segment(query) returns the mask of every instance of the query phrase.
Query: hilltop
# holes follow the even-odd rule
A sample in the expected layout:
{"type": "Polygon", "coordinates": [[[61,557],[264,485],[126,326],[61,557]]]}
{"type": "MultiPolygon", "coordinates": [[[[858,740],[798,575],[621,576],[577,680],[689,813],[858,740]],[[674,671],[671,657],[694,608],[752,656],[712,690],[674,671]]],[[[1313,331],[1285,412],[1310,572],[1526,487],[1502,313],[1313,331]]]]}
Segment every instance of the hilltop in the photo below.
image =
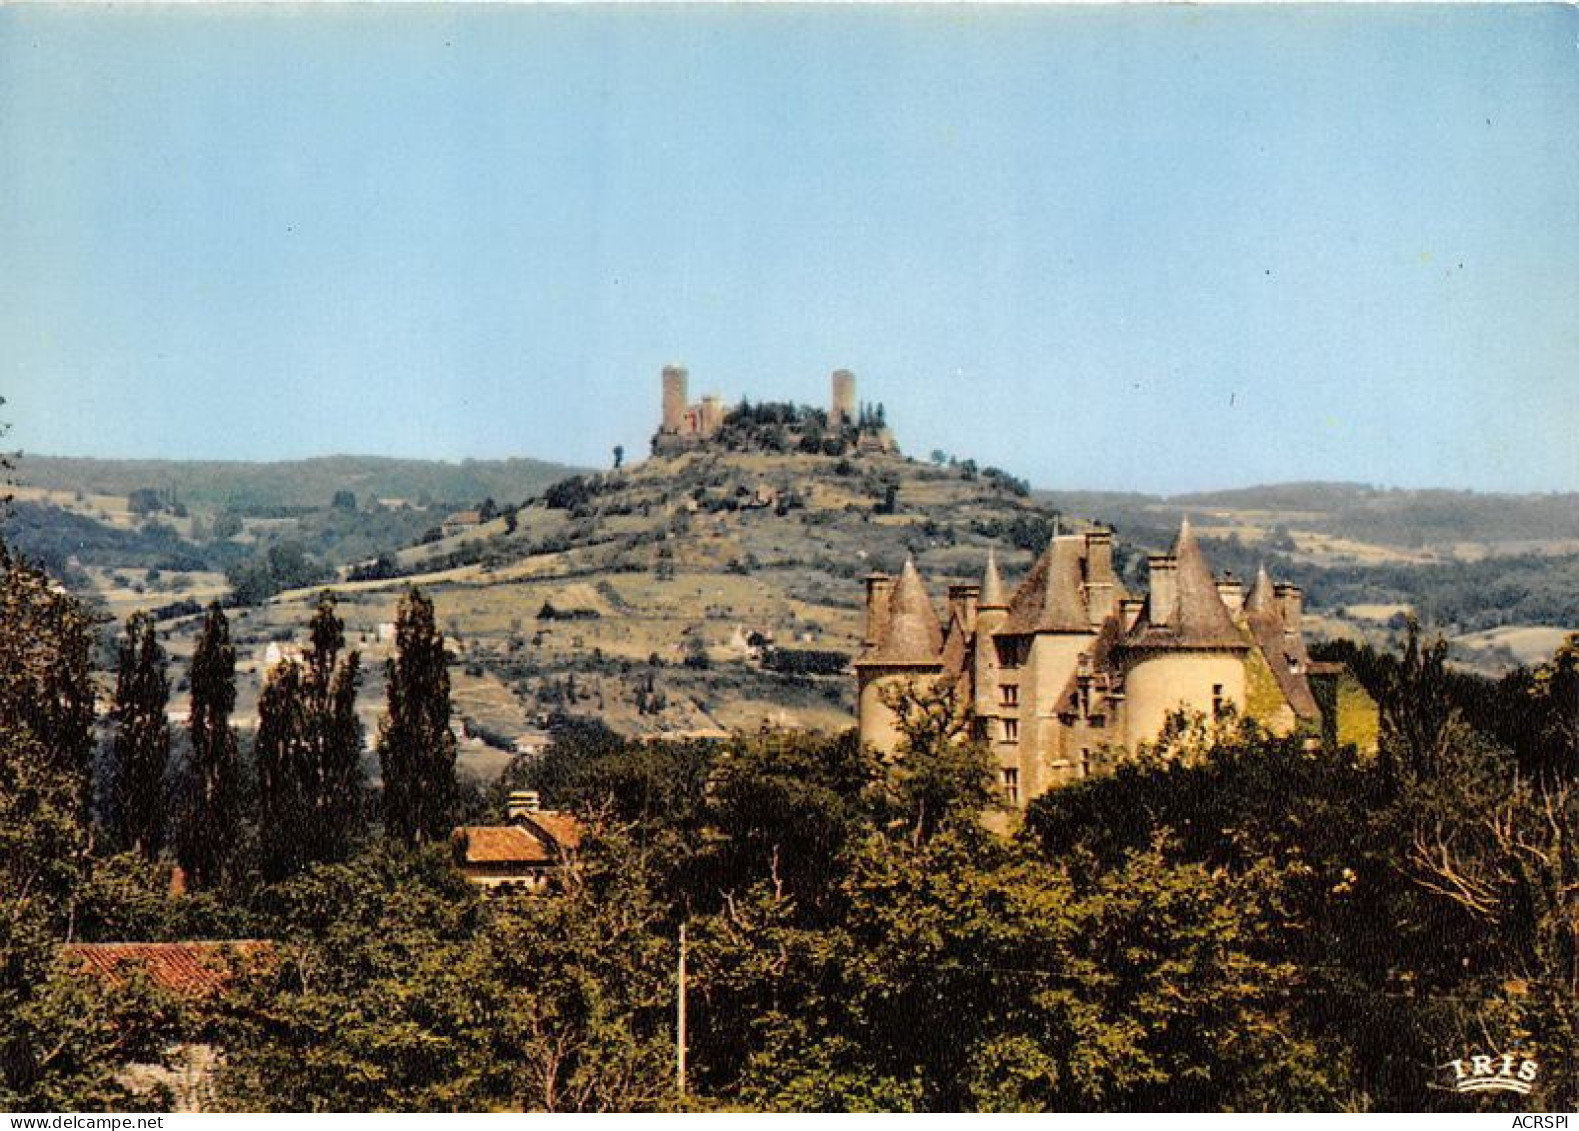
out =
{"type": "Polygon", "coordinates": [[[1457,637],[1460,658],[1494,671],[1547,656],[1564,629],[1579,625],[1579,559],[1564,539],[1579,523],[1576,496],[1502,497],[1385,491],[1340,484],[1299,484],[1178,497],[1037,491],[1002,469],[810,442],[774,408],[757,406],[752,427],[724,427],[712,441],[608,472],[577,472],[532,461],[408,466],[408,461],[311,460],[316,478],[294,483],[280,465],[265,465],[253,487],[245,465],[228,465],[229,484],[181,464],[89,466],[87,461],[24,460],[25,478],[58,486],[25,488],[7,538],[42,530],[72,547],[73,585],[97,595],[117,619],[136,607],[161,609],[177,657],[188,649],[196,604],[277,569],[233,616],[244,655],[242,718],[253,708],[266,648],[299,637],[319,586],[334,583],[354,642],[367,651],[366,720],[380,711],[379,668],[396,599],[414,581],[433,596],[453,652],[456,711],[485,744],[470,755],[475,769],[495,768],[513,742],[557,714],[596,716],[626,734],[706,733],[767,725],[839,730],[852,722],[853,681],[846,665],[860,647],[862,575],[918,558],[941,604],[947,583],[977,580],[990,547],[1013,583],[1060,522],[1070,530],[1098,522],[1117,529],[1116,566],[1131,588],[1144,588],[1145,555],[1169,546],[1182,513],[1191,514],[1213,567],[1249,577],[1261,562],[1306,587],[1311,634],[1388,641],[1406,610],[1416,609],[1457,637]],[[67,494],[63,483],[106,490],[149,483],[149,467],[163,468],[188,513],[179,517],[164,496],[153,515],[128,510],[126,496],[67,494]],[[429,506],[381,494],[429,483],[429,506]],[[253,498],[250,511],[203,508],[220,495],[253,498]],[[1441,527],[1437,537],[1415,536],[1429,522],[1441,527]],[[215,518],[242,515],[220,534],[215,518]]]}

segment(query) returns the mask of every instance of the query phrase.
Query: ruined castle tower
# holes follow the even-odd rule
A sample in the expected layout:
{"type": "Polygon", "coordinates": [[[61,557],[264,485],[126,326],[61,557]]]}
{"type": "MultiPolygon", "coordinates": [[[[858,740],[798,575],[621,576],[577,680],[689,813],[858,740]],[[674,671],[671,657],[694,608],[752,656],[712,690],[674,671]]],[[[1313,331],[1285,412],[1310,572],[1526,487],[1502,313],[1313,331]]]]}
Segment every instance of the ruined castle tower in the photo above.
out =
{"type": "Polygon", "coordinates": [[[662,413],[660,434],[677,435],[682,431],[688,400],[688,371],[683,367],[671,365],[664,368],[662,374],[662,413]]]}
{"type": "Polygon", "coordinates": [[[840,369],[833,372],[831,379],[831,394],[828,418],[829,429],[836,430],[855,424],[856,418],[855,375],[848,370],[840,369]]]}

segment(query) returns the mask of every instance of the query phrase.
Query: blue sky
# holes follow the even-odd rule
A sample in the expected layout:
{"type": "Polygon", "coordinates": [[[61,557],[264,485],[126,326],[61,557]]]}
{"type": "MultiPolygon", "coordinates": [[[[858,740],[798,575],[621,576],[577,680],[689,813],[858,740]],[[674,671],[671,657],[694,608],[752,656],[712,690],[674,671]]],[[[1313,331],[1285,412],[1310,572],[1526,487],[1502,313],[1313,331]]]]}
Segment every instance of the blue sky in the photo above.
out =
{"type": "Polygon", "coordinates": [[[881,400],[908,451],[946,450],[1002,466],[1043,486],[1177,491],[1305,478],[1502,490],[1579,490],[1579,11],[1572,7],[546,7],[152,8],[0,6],[0,389],[14,447],[55,454],[269,459],[344,451],[451,459],[521,455],[602,464],[615,443],[640,453],[656,421],[661,365],[688,364],[693,392],[822,403],[833,368],[855,370],[863,399],[881,400]]]}

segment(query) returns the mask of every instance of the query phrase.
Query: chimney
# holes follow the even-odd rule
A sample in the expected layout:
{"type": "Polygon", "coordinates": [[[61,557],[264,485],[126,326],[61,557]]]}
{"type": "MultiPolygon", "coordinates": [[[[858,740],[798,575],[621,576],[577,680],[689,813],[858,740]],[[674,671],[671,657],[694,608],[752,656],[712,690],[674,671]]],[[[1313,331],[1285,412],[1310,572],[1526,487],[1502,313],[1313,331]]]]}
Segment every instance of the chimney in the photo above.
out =
{"type": "Polygon", "coordinates": [[[1245,598],[1244,586],[1241,581],[1229,573],[1216,582],[1217,593],[1232,616],[1238,617],[1243,609],[1245,598]]]}
{"type": "Polygon", "coordinates": [[[1170,555],[1153,555],[1148,558],[1150,581],[1150,596],[1149,617],[1152,624],[1158,626],[1168,626],[1172,621],[1177,602],[1177,559],[1170,555]]]}
{"type": "Polygon", "coordinates": [[[1274,593],[1281,617],[1284,623],[1285,631],[1296,634],[1301,631],[1303,612],[1303,593],[1300,587],[1291,583],[1277,583],[1274,587],[1274,593]]]}
{"type": "Polygon", "coordinates": [[[1137,598],[1125,598],[1120,603],[1120,618],[1123,629],[1127,632],[1135,626],[1145,602],[1137,598]]]}
{"type": "Polygon", "coordinates": [[[980,590],[980,586],[972,583],[950,585],[948,592],[950,617],[957,617],[967,633],[975,631],[980,590]]]}
{"type": "Polygon", "coordinates": [[[1113,599],[1115,578],[1113,568],[1113,537],[1111,531],[1097,530],[1085,534],[1086,558],[1086,601],[1090,624],[1094,627],[1099,626],[1113,613],[1113,599]]]}
{"type": "Polygon", "coordinates": [[[540,799],[537,791],[519,790],[510,792],[507,803],[507,816],[513,822],[526,815],[540,811],[540,799]]]}
{"type": "Polygon", "coordinates": [[[895,583],[893,578],[888,575],[878,572],[865,576],[866,595],[864,647],[875,648],[886,628],[888,616],[889,599],[895,583]]]}

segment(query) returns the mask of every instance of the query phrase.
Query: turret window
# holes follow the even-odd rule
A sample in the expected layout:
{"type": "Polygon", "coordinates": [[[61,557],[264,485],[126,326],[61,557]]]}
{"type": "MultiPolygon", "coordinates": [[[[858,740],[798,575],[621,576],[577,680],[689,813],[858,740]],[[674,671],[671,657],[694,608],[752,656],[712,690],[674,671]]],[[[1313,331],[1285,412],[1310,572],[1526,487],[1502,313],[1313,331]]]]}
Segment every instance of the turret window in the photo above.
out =
{"type": "Polygon", "coordinates": [[[1019,723],[1018,719],[1006,718],[1001,720],[1003,736],[1003,741],[1007,743],[1017,743],[1019,739],[1019,723]]]}
{"type": "Polygon", "coordinates": [[[1019,689],[1018,685],[1010,684],[1000,685],[1001,701],[1002,705],[1008,707],[1013,707],[1018,705],[1019,701],[1019,689]]]}

